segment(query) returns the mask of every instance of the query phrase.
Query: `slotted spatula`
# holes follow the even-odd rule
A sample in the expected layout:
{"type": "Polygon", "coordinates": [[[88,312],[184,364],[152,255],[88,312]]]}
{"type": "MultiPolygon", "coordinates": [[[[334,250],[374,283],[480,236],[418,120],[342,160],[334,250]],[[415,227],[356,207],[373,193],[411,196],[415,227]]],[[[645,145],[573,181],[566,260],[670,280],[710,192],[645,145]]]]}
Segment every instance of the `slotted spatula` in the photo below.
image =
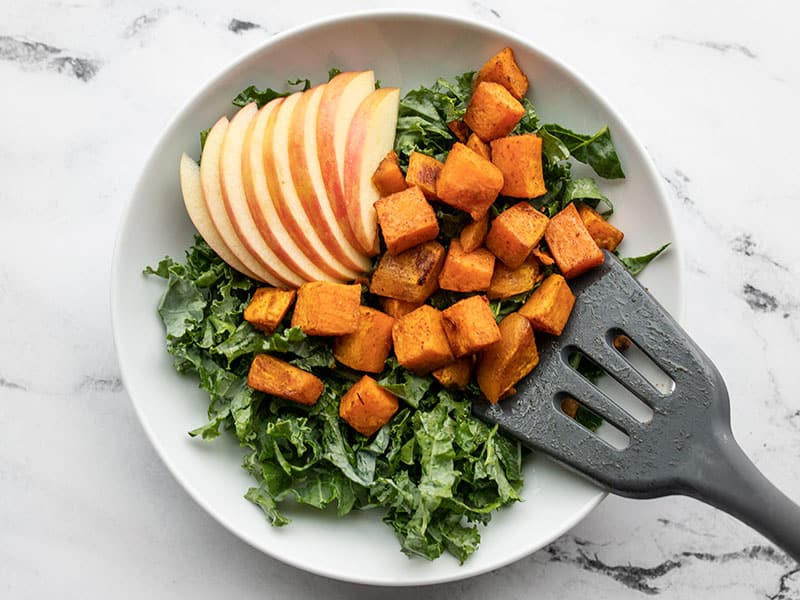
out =
{"type": "Polygon", "coordinates": [[[534,450],[540,450],[610,492],[631,498],[651,498],[675,494],[688,495],[722,510],[753,527],[787,552],[795,560],[800,561],[800,507],[773,486],[746,456],[731,435],[728,391],[716,367],[658,302],[641,286],[614,255],[605,251],[605,264],[569,282],[577,301],[561,337],[537,336],[541,363],[516,386],[517,393],[495,405],[475,404],[474,412],[534,450]],[[655,412],[650,422],[641,423],[570,366],[570,358],[576,351],[584,354],[655,412]],[[562,398],[570,396],[628,435],[630,445],[619,451],[560,410],[562,398]],[[622,332],[674,381],[672,392],[660,392],[614,346],[613,339],[622,332]]]}

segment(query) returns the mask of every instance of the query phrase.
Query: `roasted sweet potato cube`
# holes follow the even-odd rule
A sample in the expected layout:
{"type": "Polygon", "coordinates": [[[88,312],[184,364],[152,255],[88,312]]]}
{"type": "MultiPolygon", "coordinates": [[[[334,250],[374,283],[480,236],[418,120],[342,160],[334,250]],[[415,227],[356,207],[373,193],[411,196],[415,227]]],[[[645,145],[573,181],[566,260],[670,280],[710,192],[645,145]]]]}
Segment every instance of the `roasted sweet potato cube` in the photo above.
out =
{"type": "Polygon", "coordinates": [[[384,313],[396,319],[414,310],[419,307],[421,303],[404,301],[394,298],[380,298],[379,303],[384,313]]]}
{"type": "Polygon", "coordinates": [[[485,397],[492,403],[496,403],[502,398],[513,392],[513,386],[526,375],[532,371],[539,361],[533,330],[528,320],[517,313],[510,313],[499,324],[501,339],[484,350],[479,356],[476,369],[476,377],[478,385],[485,397]]]}
{"type": "Polygon", "coordinates": [[[529,259],[520,266],[514,269],[509,268],[501,262],[496,263],[487,295],[491,299],[505,299],[529,291],[534,287],[539,271],[539,266],[537,261],[529,259]]]}
{"type": "Polygon", "coordinates": [[[396,320],[392,332],[395,354],[400,365],[419,374],[426,374],[455,360],[445,332],[442,313],[438,310],[429,305],[424,305],[396,320]]]}
{"type": "Polygon", "coordinates": [[[257,354],[252,361],[247,378],[247,384],[252,388],[274,396],[307,405],[314,405],[324,389],[323,383],[319,378],[308,372],[267,354],[257,354]]]}
{"type": "Polygon", "coordinates": [[[483,217],[464,226],[460,234],[459,239],[462,249],[468,253],[473,251],[481,247],[488,231],[489,223],[488,213],[483,217]]]}
{"type": "Polygon", "coordinates": [[[525,107],[504,87],[498,83],[483,81],[477,85],[468,104],[464,119],[467,124],[483,141],[487,142],[508,135],[525,114],[525,107]]]}
{"type": "Polygon", "coordinates": [[[510,268],[515,268],[521,266],[529,256],[533,248],[539,244],[545,232],[549,219],[527,202],[523,201],[516,204],[498,215],[491,224],[490,229],[485,241],[486,247],[499,259],[510,268]]]}
{"type": "Polygon", "coordinates": [[[339,408],[339,416],[358,432],[367,437],[371,436],[387,423],[397,411],[400,405],[395,395],[378,385],[376,381],[365,374],[361,379],[352,386],[341,398],[339,408]]]}
{"type": "Polygon", "coordinates": [[[489,144],[480,139],[473,131],[470,135],[466,143],[467,147],[488,160],[491,160],[491,153],[489,144]]]}
{"type": "Polygon", "coordinates": [[[244,319],[258,329],[267,333],[271,333],[283,319],[295,299],[296,294],[295,290],[284,290],[276,288],[264,287],[256,290],[244,312],[244,319]]]}
{"type": "Polygon", "coordinates": [[[524,134],[499,138],[491,142],[491,161],[503,172],[504,184],[501,193],[506,196],[518,198],[535,198],[546,193],[547,189],[544,181],[542,159],[542,138],[533,134],[524,134]]]}
{"type": "Polygon", "coordinates": [[[457,141],[449,152],[437,183],[437,195],[442,202],[469,213],[475,221],[484,216],[496,198],[503,186],[503,176],[499,169],[489,161],[457,141]]]}
{"type": "Polygon", "coordinates": [[[372,181],[381,196],[386,196],[404,190],[407,186],[404,175],[399,165],[397,155],[394,151],[390,151],[381,161],[372,177],[372,181]]]}
{"type": "Polygon", "coordinates": [[[426,198],[435,199],[438,197],[437,191],[438,181],[443,167],[443,163],[433,157],[420,152],[413,151],[409,157],[409,163],[406,175],[406,183],[409,187],[415,185],[420,187],[426,198]]]}
{"type": "Polygon", "coordinates": [[[562,400],[561,405],[561,410],[568,416],[574,419],[577,415],[579,404],[574,398],[569,396],[565,396],[562,400]]]}
{"type": "Polygon", "coordinates": [[[569,279],[577,276],[596,266],[603,263],[604,255],[587,230],[574,204],[570,203],[567,207],[563,209],[552,218],[548,224],[544,236],[550,251],[559,269],[565,278],[569,279]]]}
{"type": "Polygon", "coordinates": [[[447,123],[448,129],[454,134],[459,142],[466,143],[468,138],[470,134],[469,128],[463,120],[454,120],[447,123]]]}
{"type": "Polygon", "coordinates": [[[518,312],[529,320],[534,330],[541,331],[555,335],[560,335],[567,322],[575,302],[575,298],[563,276],[556,274],[550,274],[534,292],[518,312]]]}
{"type": "Polygon", "coordinates": [[[436,241],[430,241],[405,251],[395,256],[385,252],[370,280],[370,292],[377,295],[394,298],[408,302],[419,304],[423,303],[438,287],[438,279],[445,257],[445,248],[436,241]]]}
{"type": "Polygon", "coordinates": [[[518,100],[525,96],[527,92],[529,84],[528,79],[519,67],[516,61],[512,49],[507,47],[488,60],[481,68],[476,75],[475,80],[476,84],[485,81],[494,82],[502,85],[518,100]]]}
{"type": "Polygon", "coordinates": [[[435,213],[433,209],[418,186],[414,186],[380,199],[374,203],[377,214],[377,218],[388,251],[394,255],[425,242],[435,239],[439,232],[439,228],[435,213]]]}
{"type": "Polygon", "coordinates": [[[483,247],[468,253],[464,252],[458,239],[454,238],[451,243],[439,277],[439,288],[448,290],[464,292],[485,290],[489,287],[494,269],[495,259],[494,255],[483,247]]]}
{"type": "Polygon", "coordinates": [[[483,296],[475,295],[457,302],[443,311],[444,329],[454,355],[459,358],[478,352],[496,342],[500,339],[500,331],[487,299],[483,296]]]}
{"type": "Polygon", "coordinates": [[[555,262],[551,255],[547,252],[536,246],[532,251],[531,255],[543,266],[550,266],[556,263],[555,262]]]}
{"type": "Polygon", "coordinates": [[[464,389],[469,383],[471,376],[473,364],[473,357],[463,357],[450,364],[435,370],[430,374],[444,387],[450,389],[464,389]]]}
{"type": "Polygon", "coordinates": [[[298,327],[305,333],[309,335],[326,336],[338,336],[354,332],[357,328],[359,319],[359,310],[361,295],[361,286],[357,284],[348,285],[323,281],[304,283],[297,291],[297,298],[291,322],[292,327],[298,327]]]}
{"type": "Polygon", "coordinates": [[[337,361],[355,370],[373,373],[379,373],[383,370],[385,361],[391,352],[392,344],[392,329],[395,319],[384,313],[369,307],[361,306],[359,310],[360,316],[358,326],[355,332],[338,337],[334,340],[333,353],[337,361]]]}
{"type": "Polygon", "coordinates": [[[583,203],[578,207],[579,214],[587,230],[592,238],[599,247],[610,251],[614,251],[622,240],[624,236],[623,232],[618,229],[607,221],[604,217],[587,204],[583,203]]]}

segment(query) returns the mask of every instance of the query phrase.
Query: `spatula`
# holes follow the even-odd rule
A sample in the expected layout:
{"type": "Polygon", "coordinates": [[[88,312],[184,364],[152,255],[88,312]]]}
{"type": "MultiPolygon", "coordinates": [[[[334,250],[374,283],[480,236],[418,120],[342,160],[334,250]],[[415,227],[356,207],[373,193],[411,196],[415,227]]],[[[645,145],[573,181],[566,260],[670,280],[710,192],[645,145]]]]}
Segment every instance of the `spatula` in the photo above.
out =
{"type": "Polygon", "coordinates": [[[731,435],[728,391],[716,367],[678,324],[612,253],[606,252],[603,265],[569,282],[577,301],[561,337],[537,336],[541,363],[516,386],[517,393],[495,405],[475,404],[474,412],[534,450],[541,451],[610,492],[631,498],[650,498],[676,494],[691,496],[726,512],[754,528],[783,549],[795,560],[800,561],[800,507],[773,486],[747,457],[731,435]],[[652,420],[642,423],[572,367],[569,359],[577,352],[582,353],[653,410],[652,420]],[[624,449],[615,448],[562,411],[561,404],[564,397],[573,398],[628,435],[630,444],[624,449]],[[614,345],[614,338],[623,333],[675,382],[671,391],[659,391],[614,345]]]}

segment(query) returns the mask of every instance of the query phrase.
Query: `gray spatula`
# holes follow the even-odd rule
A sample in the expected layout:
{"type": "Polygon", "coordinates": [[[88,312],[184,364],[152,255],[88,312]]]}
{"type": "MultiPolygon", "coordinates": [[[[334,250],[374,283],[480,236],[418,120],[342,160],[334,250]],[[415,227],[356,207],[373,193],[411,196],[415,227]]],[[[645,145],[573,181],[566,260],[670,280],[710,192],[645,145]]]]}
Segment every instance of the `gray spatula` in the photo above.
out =
{"type": "Polygon", "coordinates": [[[516,386],[516,394],[496,405],[476,404],[473,411],[531,448],[543,452],[611,492],[625,497],[650,498],[676,494],[691,496],[724,511],[753,527],[786,551],[795,560],[800,561],[800,508],[770,483],[750,461],[733,438],[730,426],[729,401],[726,387],[716,367],[658,302],[634,279],[615,256],[607,252],[603,265],[569,282],[577,301],[562,336],[538,336],[540,363],[533,372],[516,386]],[[584,354],[655,412],[650,422],[640,422],[570,366],[570,358],[576,351],[584,354]],[[563,397],[570,396],[628,435],[630,444],[624,449],[617,449],[564,413],[560,408],[563,397]],[[672,392],[660,392],[614,347],[613,339],[622,332],[674,381],[672,392]]]}

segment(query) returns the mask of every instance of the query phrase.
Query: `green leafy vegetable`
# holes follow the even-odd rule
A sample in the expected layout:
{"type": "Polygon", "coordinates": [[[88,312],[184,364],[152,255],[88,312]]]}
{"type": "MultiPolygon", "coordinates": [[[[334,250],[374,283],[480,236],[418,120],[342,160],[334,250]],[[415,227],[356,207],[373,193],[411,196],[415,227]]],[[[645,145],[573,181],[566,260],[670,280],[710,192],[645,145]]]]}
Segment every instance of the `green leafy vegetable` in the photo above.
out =
{"type": "Polygon", "coordinates": [[[632,275],[637,275],[654,259],[669,247],[670,243],[667,243],[654,251],[645,255],[634,257],[626,257],[620,258],[621,261],[632,275]]]}
{"type": "Polygon", "coordinates": [[[607,126],[602,128],[593,135],[579,134],[557,124],[547,124],[542,126],[542,130],[561,141],[575,159],[589,165],[599,175],[607,179],[624,178],[622,167],[612,141],[610,131],[607,126]]]}
{"type": "Polygon", "coordinates": [[[297,78],[299,79],[287,81],[287,86],[288,90],[280,92],[268,87],[262,90],[253,85],[249,86],[235,97],[232,102],[236,106],[242,107],[254,101],[259,108],[276,98],[285,97],[297,91],[303,91],[308,90],[311,86],[310,80],[297,78]]]}

